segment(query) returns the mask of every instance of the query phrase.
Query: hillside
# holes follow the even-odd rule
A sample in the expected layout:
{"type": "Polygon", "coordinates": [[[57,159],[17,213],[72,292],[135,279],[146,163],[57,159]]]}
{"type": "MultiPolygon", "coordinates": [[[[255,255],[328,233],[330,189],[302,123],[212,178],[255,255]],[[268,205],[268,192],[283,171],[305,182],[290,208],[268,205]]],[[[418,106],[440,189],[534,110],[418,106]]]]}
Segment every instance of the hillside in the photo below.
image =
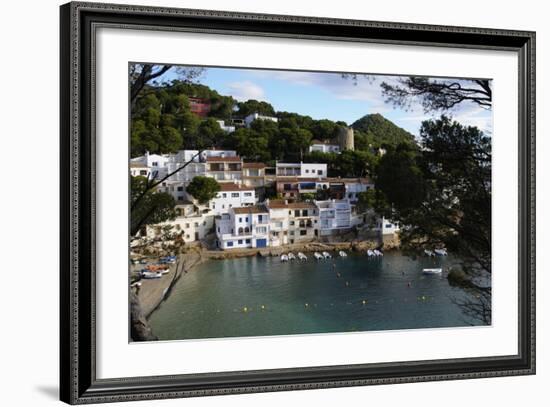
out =
{"type": "Polygon", "coordinates": [[[355,121],[351,126],[356,132],[356,148],[361,148],[363,146],[381,147],[386,146],[395,146],[402,143],[414,143],[414,136],[405,130],[399,127],[389,120],[378,114],[368,114],[355,121]]]}

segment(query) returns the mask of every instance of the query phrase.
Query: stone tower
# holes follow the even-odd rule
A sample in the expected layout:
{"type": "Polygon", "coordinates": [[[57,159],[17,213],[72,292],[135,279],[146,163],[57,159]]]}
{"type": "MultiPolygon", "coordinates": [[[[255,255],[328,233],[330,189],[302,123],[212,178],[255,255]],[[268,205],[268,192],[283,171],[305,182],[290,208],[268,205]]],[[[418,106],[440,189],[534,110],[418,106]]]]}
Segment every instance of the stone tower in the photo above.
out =
{"type": "Polygon", "coordinates": [[[354,132],[353,128],[349,127],[342,127],[339,129],[338,136],[338,143],[340,147],[341,151],[348,150],[354,150],[354,132]]]}

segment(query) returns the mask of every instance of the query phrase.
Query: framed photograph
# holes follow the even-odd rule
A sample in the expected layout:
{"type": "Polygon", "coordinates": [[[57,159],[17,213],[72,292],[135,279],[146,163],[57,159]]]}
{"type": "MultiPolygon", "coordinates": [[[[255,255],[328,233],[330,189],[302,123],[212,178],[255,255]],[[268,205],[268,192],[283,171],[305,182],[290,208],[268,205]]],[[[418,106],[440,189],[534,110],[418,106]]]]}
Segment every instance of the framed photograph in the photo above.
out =
{"type": "Polygon", "coordinates": [[[71,404],[121,401],[535,374],[535,33],[503,30],[75,2],[61,6],[61,400],[71,404]]]}

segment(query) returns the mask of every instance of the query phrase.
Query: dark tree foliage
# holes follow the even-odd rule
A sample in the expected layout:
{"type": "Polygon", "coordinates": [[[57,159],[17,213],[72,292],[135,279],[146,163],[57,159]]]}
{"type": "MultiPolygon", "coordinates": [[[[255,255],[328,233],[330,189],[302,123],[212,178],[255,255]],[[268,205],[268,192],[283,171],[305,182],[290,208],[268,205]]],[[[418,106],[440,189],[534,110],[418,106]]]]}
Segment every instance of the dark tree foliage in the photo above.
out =
{"type": "Polygon", "coordinates": [[[131,202],[130,231],[131,236],[135,236],[142,227],[151,224],[160,223],[175,218],[176,214],[174,209],[175,205],[174,197],[167,193],[157,192],[150,188],[148,178],[139,176],[137,177],[131,177],[131,194],[130,198],[131,202]]]}
{"type": "MultiPolygon", "coordinates": [[[[387,216],[400,221],[403,227],[400,235],[404,248],[417,250],[427,247],[444,246],[463,259],[464,278],[454,280],[454,284],[465,288],[479,300],[469,305],[473,310],[490,295],[491,253],[491,139],[475,127],[466,127],[442,115],[441,119],[424,121],[420,130],[421,150],[402,145],[383,156],[376,170],[376,187],[383,193],[384,203],[378,203],[378,210],[387,216]]],[[[485,318],[488,313],[483,313],[480,318],[485,318]]]]}
{"type": "Polygon", "coordinates": [[[266,102],[251,99],[244,102],[241,102],[236,105],[238,109],[237,108],[236,116],[243,118],[251,114],[256,113],[267,116],[275,116],[275,111],[272,105],[266,102]]]}
{"type": "Polygon", "coordinates": [[[479,79],[470,80],[438,79],[412,76],[398,79],[398,84],[391,84],[384,81],[381,85],[383,93],[386,97],[386,101],[396,106],[407,109],[411,108],[412,103],[416,100],[420,102],[426,112],[433,111],[440,111],[445,112],[464,102],[471,102],[485,108],[490,108],[492,103],[492,92],[489,80],[479,79]]]}
{"type": "Polygon", "coordinates": [[[212,178],[203,176],[195,176],[189,184],[186,189],[188,193],[192,195],[200,204],[204,204],[214,198],[220,190],[220,186],[216,180],[212,178]]]}

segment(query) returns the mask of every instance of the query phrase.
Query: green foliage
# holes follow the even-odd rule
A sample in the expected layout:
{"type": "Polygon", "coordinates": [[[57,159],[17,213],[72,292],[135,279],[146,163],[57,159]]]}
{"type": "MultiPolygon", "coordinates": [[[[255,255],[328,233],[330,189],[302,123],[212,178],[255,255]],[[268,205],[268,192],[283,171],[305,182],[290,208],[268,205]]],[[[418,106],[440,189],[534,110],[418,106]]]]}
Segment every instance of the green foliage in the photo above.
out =
{"type": "Polygon", "coordinates": [[[241,102],[236,105],[238,109],[236,114],[241,117],[245,117],[251,114],[256,113],[267,116],[275,116],[275,111],[272,105],[268,103],[263,101],[259,101],[251,99],[244,102],[241,102]]]}
{"type": "Polygon", "coordinates": [[[131,201],[130,232],[133,237],[143,226],[160,223],[175,218],[176,214],[174,209],[175,202],[171,194],[158,192],[148,189],[149,182],[147,178],[140,176],[136,177],[131,177],[131,192],[130,197],[131,201]]]}
{"type": "Polygon", "coordinates": [[[442,115],[440,119],[423,122],[420,132],[423,150],[412,149],[403,145],[383,156],[377,168],[376,186],[388,200],[388,207],[391,217],[408,226],[401,231],[402,243],[411,247],[443,245],[464,259],[469,266],[464,270],[468,273],[491,273],[491,139],[475,127],[466,127],[442,115]]]}
{"type": "Polygon", "coordinates": [[[369,114],[352,123],[352,127],[355,131],[355,141],[356,149],[365,150],[369,148],[377,148],[381,147],[386,148],[396,147],[400,144],[408,144],[415,145],[414,136],[385,118],[379,114],[369,114]]]}
{"type": "Polygon", "coordinates": [[[203,176],[195,176],[189,184],[186,189],[188,193],[192,195],[201,204],[205,204],[209,201],[215,197],[220,190],[220,186],[216,180],[212,178],[203,176]]]}

